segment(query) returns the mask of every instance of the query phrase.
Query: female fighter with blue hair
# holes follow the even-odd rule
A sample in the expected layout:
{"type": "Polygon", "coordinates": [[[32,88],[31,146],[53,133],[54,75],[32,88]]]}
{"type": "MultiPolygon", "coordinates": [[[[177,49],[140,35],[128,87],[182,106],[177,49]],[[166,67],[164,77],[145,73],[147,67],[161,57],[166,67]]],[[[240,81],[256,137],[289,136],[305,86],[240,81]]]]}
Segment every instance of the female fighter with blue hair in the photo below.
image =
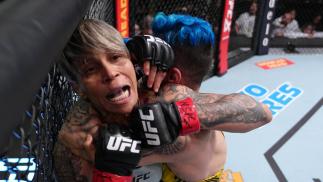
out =
{"type": "MultiPolygon", "coordinates": [[[[153,31],[155,35],[161,38],[171,45],[174,51],[175,58],[173,67],[168,71],[166,80],[167,84],[163,85],[159,95],[165,98],[176,93],[189,93],[189,95],[201,96],[199,89],[204,78],[210,69],[212,64],[212,55],[215,42],[214,34],[209,23],[199,18],[185,15],[172,14],[168,16],[163,13],[160,13],[155,16],[153,23],[153,31]],[[188,87],[185,91],[179,89],[181,84],[188,87]]],[[[174,143],[157,150],[152,155],[144,157],[140,162],[147,165],[150,160],[159,159],[159,162],[164,162],[162,180],[167,182],[176,181],[217,181],[220,179],[226,158],[226,146],[223,133],[222,134],[220,124],[230,126],[224,130],[229,129],[233,121],[238,121],[231,118],[221,118],[221,124],[213,122],[215,118],[220,117],[219,113],[215,114],[210,114],[208,111],[214,110],[210,104],[210,107],[205,107],[205,114],[208,113],[211,115],[205,115],[205,118],[200,120],[202,125],[200,132],[188,135],[178,137],[174,143]]],[[[207,105],[216,101],[220,103],[222,99],[231,97],[233,103],[238,100],[233,99],[238,95],[225,96],[218,94],[209,95],[205,94],[203,99],[196,101],[207,105]]],[[[234,110],[228,104],[221,109],[223,113],[234,110]]],[[[179,95],[173,100],[181,99],[181,95],[179,95]]],[[[246,120],[252,119],[250,118],[243,118],[246,120]]]]}

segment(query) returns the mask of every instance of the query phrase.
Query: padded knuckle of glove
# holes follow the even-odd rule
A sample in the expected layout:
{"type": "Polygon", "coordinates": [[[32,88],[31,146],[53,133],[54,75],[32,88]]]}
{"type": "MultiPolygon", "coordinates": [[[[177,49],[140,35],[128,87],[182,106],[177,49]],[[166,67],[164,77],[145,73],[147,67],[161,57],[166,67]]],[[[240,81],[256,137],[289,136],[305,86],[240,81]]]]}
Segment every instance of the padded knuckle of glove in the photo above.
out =
{"type": "Polygon", "coordinates": [[[140,145],[140,141],[133,140],[131,137],[131,133],[126,129],[120,127],[116,125],[111,125],[109,126],[105,126],[101,128],[100,127],[98,140],[96,143],[95,164],[95,168],[99,170],[108,172],[124,176],[130,175],[132,171],[137,165],[140,159],[140,152],[141,148],[140,145]]]}
{"type": "Polygon", "coordinates": [[[148,104],[137,108],[132,112],[132,116],[133,120],[131,123],[131,127],[134,131],[136,138],[141,140],[143,148],[153,148],[172,143],[176,137],[173,133],[169,131],[169,127],[167,121],[160,103],[156,103],[152,104],[148,104]]]}
{"type": "Polygon", "coordinates": [[[174,63],[174,53],[170,45],[161,39],[160,38],[149,35],[145,35],[141,36],[136,36],[134,37],[126,43],[131,55],[133,55],[135,60],[134,61],[138,64],[142,64],[144,60],[148,60],[152,63],[151,64],[156,66],[158,70],[165,71],[167,71],[174,63]]]}

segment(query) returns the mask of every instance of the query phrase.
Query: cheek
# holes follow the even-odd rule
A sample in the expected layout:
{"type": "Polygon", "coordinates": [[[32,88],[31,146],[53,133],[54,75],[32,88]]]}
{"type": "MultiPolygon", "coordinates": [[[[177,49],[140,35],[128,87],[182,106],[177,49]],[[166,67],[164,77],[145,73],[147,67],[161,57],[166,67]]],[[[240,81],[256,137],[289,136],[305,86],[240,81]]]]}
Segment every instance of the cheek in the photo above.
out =
{"type": "Polygon", "coordinates": [[[131,63],[128,64],[123,68],[125,72],[124,72],[127,76],[133,83],[133,85],[134,83],[136,87],[137,83],[137,80],[133,64],[131,63]]]}
{"type": "Polygon", "coordinates": [[[99,84],[93,80],[88,80],[86,79],[82,81],[83,83],[82,87],[81,88],[82,91],[86,93],[85,94],[89,95],[93,95],[95,96],[98,92],[99,94],[100,88],[99,84]]]}

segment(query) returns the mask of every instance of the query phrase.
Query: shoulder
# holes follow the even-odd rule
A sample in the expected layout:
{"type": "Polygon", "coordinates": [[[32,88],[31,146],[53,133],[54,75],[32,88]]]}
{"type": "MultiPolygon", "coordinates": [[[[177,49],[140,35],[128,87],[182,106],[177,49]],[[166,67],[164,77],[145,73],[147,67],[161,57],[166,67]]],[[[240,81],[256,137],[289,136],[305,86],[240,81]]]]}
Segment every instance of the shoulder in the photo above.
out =
{"type": "Polygon", "coordinates": [[[197,94],[195,91],[188,87],[183,85],[177,84],[167,84],[163,86],[159,93],[159,98],[164,100],[165,101],[172,102],[170,101],[175,101],[183,99],[187,97],[193,97],[197,94]]]}
{"type": "Polygon", "coordinates": [[[72,107],[67,114],[65,122],[77,124],[84,124],[84,122],[87,122],[93,115],[97,115],[97,113],[96,111],[90,102],[83,99],[79,99],[72,107]]]}
{"type": "Polygon", "coordinates": [[[291,23],[292,24],[296,26],[298,26],[298,21],[294,19],[291,23]]]}
{"type": "Polygon", "coordinates": [[[245,13],[240,14],[239,18],[247,18],[249,14],[248,12],[243,12],[245,13]]]}
{"type": "Polygon", "coordinates": [[[274,22],[278,22],[281,21],[282,17],[280,16],[279,18],[278,16],[275,20],[274,18],[274,22]]]}

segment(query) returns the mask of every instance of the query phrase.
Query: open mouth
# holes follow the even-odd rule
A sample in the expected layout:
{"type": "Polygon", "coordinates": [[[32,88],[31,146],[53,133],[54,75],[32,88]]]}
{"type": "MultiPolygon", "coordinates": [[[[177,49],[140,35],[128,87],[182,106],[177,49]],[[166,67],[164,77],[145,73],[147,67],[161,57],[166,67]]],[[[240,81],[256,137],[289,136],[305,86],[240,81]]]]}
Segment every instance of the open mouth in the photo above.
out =
{"type": "Polygon", "coordinates": [[[128,98],[130,95],[130,86],[124,86],[117,89],[115,89],[112,91],[113,92],[106,95],[106,99],[111,102],[119,102],[123,100],[128,98]]]}

